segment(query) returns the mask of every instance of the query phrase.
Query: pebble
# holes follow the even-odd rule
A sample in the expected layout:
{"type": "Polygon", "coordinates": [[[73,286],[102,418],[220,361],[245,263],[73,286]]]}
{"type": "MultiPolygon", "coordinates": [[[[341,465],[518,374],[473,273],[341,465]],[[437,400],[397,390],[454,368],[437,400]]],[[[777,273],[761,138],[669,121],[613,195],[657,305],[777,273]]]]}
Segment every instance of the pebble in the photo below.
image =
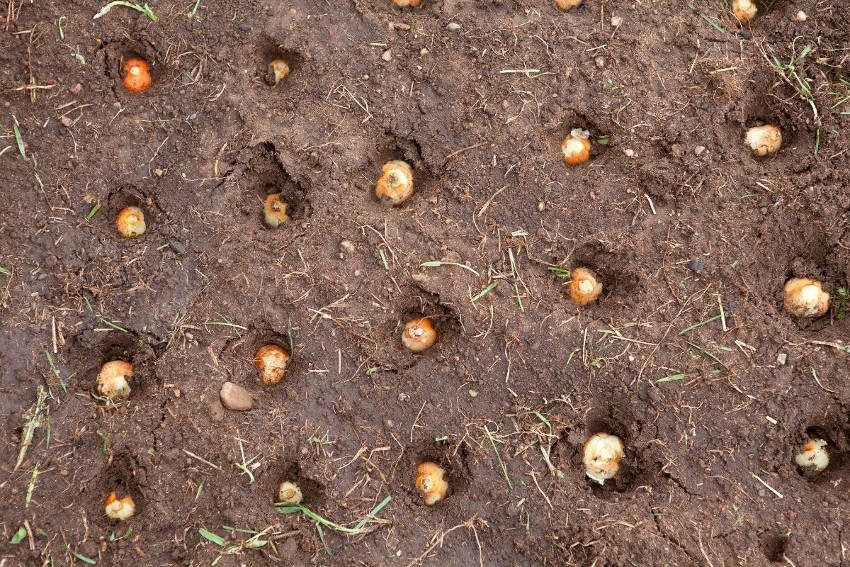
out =
{"type": "Polygon", "coordinates": [[[776,359],[777,363],[781,365],[785,365],[787,360],[787,354],[785,353],[778,353],[776,359]]]}
{"type": "Polygon", "coordinates": [[[461,29],[461,25],[455,22],[449,22],[446,27],[449,31],[457,31],[461,29]]]}
{"type": "Polygon", "coordinates": [[[385,61],[389,62],[392,58],[392,53],[391,49],[387,49],[382,53],[381,58],[385,61]]]}
{"type": "Polygon", "coordinates": [[[470,389],[469,392],[470,397],[474,398],[478,396],[478,392],[476,390],[472,389],[470,389]]]}
{"type": "Polygon", "coordinates": [[[624,20],[623,21],[623,17],[614,15],[616,16],[611,16],[611,25],[616,28],[622,25],[624,20]]]}
{"type": "Polygon", "coordinates": [[[704,263],[698,260],[693,260],[687,265],[691,270],[698,274],[702,273],[705,268],[706,267],[704,263]]]}
{"type": "Polygon", "coordinates": [[[353,254],[355,250],[355,246],[350,240],[344,239],[339,244],[339,258],[342,259],[344,258],[346,254],[353,254]]]}
{"type": "Polygon", "coordinates": [[[705,146],[703,146],[699,145],[694,148],[694,154],[697,156],[701,155],[706,149],[705,146]]]}
{"type": "Polygon", "coordinates": [[[82,91],[83,87],[81,83],[77,83],[69,89],[70,93],[76,95],[80,93],[82,91]]]}
{"type": "Polygon", "coordinates": [[[220,393],[220,397],[221,403],[225,408],[236,411],[246,411],[251,409],[253,405],[253,401],[250,394],[247,390],[240,386],[231,382],[225,382],[222,386],[220,393]]]}
{"type": "Polygon", "coordinates": [[[184,245],[180,242],[172,239],[168,241],[169,246],[178,254],[184,254],[186,250],[184,245]]]}
{"type": "Polygon", "coordinates": [[[628,149],[624,149],[624,153],[626,157],[633,157],[635,154],[634,150],[630,148],[626,148],[628,149]]]}
{"type": "Polygon", "coordinates": [[[604,57],[600,55],[600,56],[595,57],[594,61],[595,61],[596,66],[599,68],[604,68],[605,66],[606,61],[604,57]]]}
{"type": "Polygon", "coordinates": [[[804,22],[807,20],[807,16],[805,12],[801,10],[799,11],[798,11],[794,19],[798,22],[804,22]]]}
{"type": "Polygon", "coordinates": [[[62,116],[60,120],[61,124],[67,128],[69,128],[74,125],[74,120],[69,117],[65,116],[62,116]]]}
{"type": "Polygon", "coordinates": [[[429,54],[430,53],[428,49],[423,47],[420,51],[420,55],[423,56],[425,56],[429,54]]]}

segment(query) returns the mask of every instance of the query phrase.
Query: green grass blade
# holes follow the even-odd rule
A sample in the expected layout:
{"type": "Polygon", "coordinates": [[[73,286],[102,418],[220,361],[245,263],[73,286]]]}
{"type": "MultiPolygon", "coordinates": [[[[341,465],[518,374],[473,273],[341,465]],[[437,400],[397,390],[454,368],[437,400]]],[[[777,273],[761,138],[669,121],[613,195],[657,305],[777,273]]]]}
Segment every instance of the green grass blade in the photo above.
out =
{"type": "Polygon", "coordinates": [[[198,532],[202,537],[215,544],[222,547],[226,545],[227,541],[216,534],[204,528],[199,528],[198,532]]]}

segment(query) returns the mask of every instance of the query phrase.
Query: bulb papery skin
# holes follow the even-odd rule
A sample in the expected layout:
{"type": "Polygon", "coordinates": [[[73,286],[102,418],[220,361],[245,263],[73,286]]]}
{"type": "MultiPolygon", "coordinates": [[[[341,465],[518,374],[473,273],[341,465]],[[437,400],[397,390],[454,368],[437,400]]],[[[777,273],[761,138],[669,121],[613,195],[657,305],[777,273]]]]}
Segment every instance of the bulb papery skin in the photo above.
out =
{"type": "Polygon", "coordinates": [[[780,148],[782,141],[782,137],[781,128],[770,124],[754,127],[748,129],[745,138],[745,142],[750,148],[754,156],[761,157],[776,153],[780,148]]]}
{"type": "Polygon", "coordinates": [[[601,485],[616,475],[619,469],[619,464],[624,455],[624,445],[621,439],[614,435],[601,432],[595,434],[588,438],[583,447],[583,462],[587,476],[601,485]]]}
{"type": "Polygon", "coordinates": [[[375,191],[378,198],[387,202],[394,206],[398,206],[410,198],[415,193],[413,170],[410,165],[403,161],[399,160],[394,160],[388,162],[382,166],[382,174],[377,183],[375,191]]]}
{"type": "Polygon", "coordinates": [[[739,22],[746,24],[755,18],[757,14],[757,7],[753,0],[733,0],[732,5],[732,10],[733,14],[739,22]]]}
{"type": "Polygon", "coordinates": [[[786,282],[784,289],[785,294],[784,303],[784,309],[793,316],[815,318],[826,314],[830,305],[830,295],[822,290],[822,285],[819,281],[807,278],[792,278],[786,282]]]}
{"type": "Polygon", "coordinates": [[[277,503],[280,503],[288,505],[300,505],[303,499],[303,494],[299,486],[295,483],[291,481],[284,481],[279,484],[277,496],[277,503]]]}
{"type": "Polygon", "coordinates": [[[811,468],[820,473],[828,467],[830,461],[827,441],[823,439],[809,439],[804,446],[802,451],[795,456],[795,461],[798,466],[802,468],[811,468]]]}
{"type": "Polygon", "coordinates": [[[404,347],[413,352],[421,352],[433,346],[437,338],[437,333],[428,317],[420,317],[412,320],[406,323],[402,335],[402,343],[404,347]]]}
{"type": "Polygon", "coordinates": [[[136,506],[131,496],[127,495],[120,499],[117,498],[115,490],[107,496],[104,510],[107,517],[112,520],[125,521],[131,518],[135,514],[136,506]]]}
{"type": "Polygon", "coordinates": [[[415,481],[415,486],[424,498],[424,503],[428,506],[432,506],[446,497],[450,486],[445,478],[446,471],[436,463],[430,461],[426,461],[419,464],[417,468],[417,475],[415,481]]]}

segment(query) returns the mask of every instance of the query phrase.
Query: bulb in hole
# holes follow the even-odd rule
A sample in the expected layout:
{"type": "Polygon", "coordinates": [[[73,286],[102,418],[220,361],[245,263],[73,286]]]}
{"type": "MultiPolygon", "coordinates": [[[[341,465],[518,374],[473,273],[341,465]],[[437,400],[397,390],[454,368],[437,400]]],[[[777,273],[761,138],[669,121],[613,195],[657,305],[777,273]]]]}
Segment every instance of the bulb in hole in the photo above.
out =
{"type": "Polygon", "coordinates": [[[586,268],[580,267],[571,270],[571,280],[569,284],[569,292],[571,297],[577,305],[583,306],[596,300],[602,292],[603,286],[598,280],[594,272],[586,268]]]}
{"type": "Polygon", "coordinates": [[[103,364],[97,377],[97,388],[99,395],[114,401],[120,401],[129,397],[131,390],[128,380],[134,376],[134,371],[132,365],[128,362],[120,360],[114,360],[103,364]]]}
{"type": "Polygon", "coordinates": [[[757,7],[753,0],[732,0],[732,10],[733,14],[740,23],[745,24],[749,22],[755,18],[757,14],[757,7]]]}
{"type": "Polygon", "coordinates": [[[117,230],[120,236],[126,238],[130,238],[140,236],[146,231],[146,226],[144,214],[140,208],[135,206],[129,206],[120,211],[116,220],[116,224],[117,230]]]}
{"type": "Polygon", "coordinates": [[[124,521],[128,520],[135,514],[136,508],[132,497],[128,494],[122,498],[118,499],[114,490],[107,497],[105,503],[105,514],[110,520],[124,521]]]}
{"type": "Polygon", "coordinates": [[[399,160],[392,160],[382,166],[382,174],[376,185],[376,194],[379,198],[388,202],[394,206],[400,205],[414,194],[414,182],[413,171],[410,165],[403,161],[399,160]]]}
{"type": "Polygon", "coordinates": [[[819,438],[809,438],[804,446],[802,451],[795,456],[795,462],[801,468],[811,468],[818,472],[825,470],[828,466],[830,461],[827,441],[819,438]]]}
{"type": "Polygon", "coordinates": [[[563,139],[561,147],[564,161],[567,166],[572,167],[588,161],[590,157],[590,152],[591,144],[588,131],[577,128],[572,130],[570,134],[563,139]]]}
{"type": "Polygon", "coordinates": [[[290,72],[290,67],[287,61],[282,58],[272,60],[268,65],[266,80],[267,83],[272,86],[276,85],[286,77],[290,72]]]}
{"type": "Polygon", "coordinates": [[[420,0],[392,0],[395,5],[399,7],[416,7],[420,4],[420,0]]]}
{"type": "Polygon", "coordinates": [[[289,481],[284,481],[279,484],[276,503],[288,505],[292,506],[301,504],[303,498],[303,494],[299,486],[295,482],[289,481]]]}
{"type": "Polygon", "coordinates": [[[619,464],[624,455],[624,445],[620,437],[602,432],[594,434],[587,439],[583,446],[583,461],[587,476],[601,485],[607,480],[613,478],[619,470],[619,464]]]}
{"type": "Polygon", "coordinates": [[[278,193],[268,195],[264,202],[264,221],[267,226],[271,228],[276,228],[288,222],[290,218],[287,213],[288,204],[281,199],[282,194],[278,193]]]}
{"type": "Polygon", "coordinates": [[[417,475],[415,481],[415,486],[424,498],[424,502],[427,506],[431,506],[444,499],[448,495],[449,486],[445,477],[446,471],[436,463],[430,461],[426,461],[419,464],[417,468],[417,475]]]}
{"type": "Polygon", "coordinates": [[[255,364],[258,369],[260,377],[264,384],[269,386],[277,384],[283,378],[286,367],[290,359],[290,354],[280,346],[273,344],[263,346],[256,351],[254,360],[255,364]]]}
{"type": "Polygon", "coordinates": [[[146,90],[152,85],[152,80],[148,63],[143,59],[136,57],[132,57],[127,60],[122,67],[122,83],[128,92],[133,93],[138,93],[146,90]]]}
{"type": "Polygon", "coordinates": [[[410,320],[406,323],[402,335],[402,344],[409,350],[415,352],[421,352],[431,347],[436,342],[437,334],[429,317],[421,317],[410,320]]]}
{"type": "Polygon", "coordinates": [[[760,126],[754,127],[748,129],[745,137],[745,142],[750,148],[754,156],[761,157],[776,153],[780,148],[782,141],[782,136],[781,129],[773,125],[768,124],[760,126]]]}
{"type": "Polygon", "coordinates": [[[582,4],[583,0],[555,0],[556,5],[563,10],[569,10],[582,4]]]}
{"type": "Polygon", "coordinates": [[[808,317],[813,318],[822,316],[828,311],[830,295],[822,290],[822,285],[819,281],[807,278],[792,278],[786,282],[784,289],[785,294],[784,303],[784,309],[794,317],[808,317]]]}

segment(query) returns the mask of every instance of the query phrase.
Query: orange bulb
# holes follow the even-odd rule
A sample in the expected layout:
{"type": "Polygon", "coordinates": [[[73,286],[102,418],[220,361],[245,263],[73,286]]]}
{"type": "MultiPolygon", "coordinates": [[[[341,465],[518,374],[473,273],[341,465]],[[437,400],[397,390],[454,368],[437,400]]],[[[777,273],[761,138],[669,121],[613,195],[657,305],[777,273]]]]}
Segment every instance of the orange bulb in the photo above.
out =
{"type": "Polygon", "coordinates": [[[572,167],[588,161],[590,157],[591,142],[583,131],[576,129],[562,141],[561,147],[564,161],[567,166],[572,167]]]}
{"type": "Polygon", "coordinates": [[[123,400],[129,397],[131,390],[128,380],[134,378],[134,371],[132,365],[128,362],[120,360],[113,360],[103,364],[97,378],[97,388],[99,395],[115,401],[123,400]]]}
{"type": "Polygon", "coordinates": [[[415,479],[415,486],[423,496],[426,505],[431,506],[440,501],[446,498],[449,490],[449,485],[445,477],[446,471],[436,463],[429,461],[421,462],[417,467],[417,475],[415,479]]]}
{"type": "Polygon", "coordinates": [[[109,519],[123,521],[130,519],[135,514],[136,508],[132,497],[128,494],[122,498],[118,499],[114,490],[108,496],[105,502],[105,514],[109,519]]]}
{"type": "Polygon", "coordinates": [[[572,270],[571,274],[572,278],[569,284],[569,292],[571,297],[577,305],[583,306],[597,299],[601,293],[602,289],[602,285],[591,270],[580,267],[572,270]]]}
{"type": "Polygon", "coordinates": [[[122,82],[128,92],[135,93],[145,91],[151,86],[152,80],[148,63],[143,59],[134,57],[127,60],[122,68],[122,82]]]}
{"type": "Polygon", "coordinates": [[[143,211],[139,208],[134,206],[126,207],[120,211],[116,220],[116,227],[119,235],[125,238],[130,238],[140,236],[146,231],[146,224],[143,211]]]}
{"type": "Polygon", "coordinates": [[[392,0],[395,5],[401,7],[414,7],[419,6],[420,0],[392,0]]]}
{"type": "Polygon", "coordinates": [[[270,62],[268,66],[269,75],[266,82],[271,82],[272,85],[276,85],[290,73],[290,67],[288,63],[285,59],[279,58],[270,62]]]}
{"type": "Polygon", "coordinates": [[[435,342],[437,337],[437,333],[428,317],[420,317],[412,320],[406,323],[402,335],[402,343],[408,349],[414,352],[421,352],[431,347],[435,342]]]}
{"type": "Polygon", "coordinates": [[[288,204],[285,201],[281,200],[282,194],[281,193],[268,195],[264,203],[264,220],[266,225],[271,228],[275,228],[288,222],[290,218],[287,213],[288,204]]]}
{"type": "Polygon", "coordinates": [[[400,205],[414,194],[414,188],[413,171],[409,164],[400,160],[394,160],[386,163],[382,167],[382,174],[376,185],[376,195],[381,199],[386,201],[395,206],[400,205]]]}
{"type": "Polygon", "coordinates": [[[568,10],[581,4],[583,0],[555,0],[556,5],[563,10],[568,10]]]}
{"type": "Polygon", "coordinates": [[[290,354],[280,346],[272,344],[261,347],[255,354],[254,361],[264,385],[276,385],[283,377],[285,370],[290,358],[290,354]]]}

